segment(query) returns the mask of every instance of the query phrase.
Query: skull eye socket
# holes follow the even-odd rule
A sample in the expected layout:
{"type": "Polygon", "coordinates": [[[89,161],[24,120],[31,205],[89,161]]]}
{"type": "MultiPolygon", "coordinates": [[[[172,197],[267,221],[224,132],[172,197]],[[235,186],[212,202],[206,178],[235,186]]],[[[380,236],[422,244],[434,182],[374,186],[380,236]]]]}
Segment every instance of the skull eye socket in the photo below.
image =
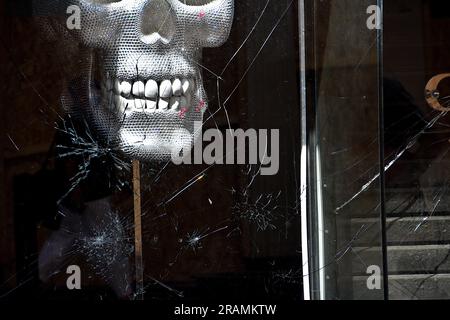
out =
{"type": "Polygon", "coordinates": [[[207,4],[216,0],[177,0],[186,5],[193,6],[199,6],[207,4]]]}

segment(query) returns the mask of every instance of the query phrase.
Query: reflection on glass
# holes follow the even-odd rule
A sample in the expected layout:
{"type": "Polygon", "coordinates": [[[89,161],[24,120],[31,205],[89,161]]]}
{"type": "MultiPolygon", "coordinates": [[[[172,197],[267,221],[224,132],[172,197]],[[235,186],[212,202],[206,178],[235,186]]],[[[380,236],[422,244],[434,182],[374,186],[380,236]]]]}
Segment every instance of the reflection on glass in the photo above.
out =
{"type": "Polygon", "coordinates": [[[307,72],[311,74],[309,85],[309,112],[311,118],[309,135],[310,196],[311,222],[310,226],[311,242],[311,262],[310,271],[313,281],[313,299],[384,299],[382,278],[383,266],[383,255],[380,236],[382,191],[380,181],[379,92],[380,40],[378,30],[366,28],[368,6],[377,5],[377,1],[315,1],[309,7],[311,37],[308,50],[309,62],[307,72]],[[377,230],[374,237],[364,237],[372,230],[377,230]],[[367,278],[372,274],[376,276],[373,281],[367,278]]]}

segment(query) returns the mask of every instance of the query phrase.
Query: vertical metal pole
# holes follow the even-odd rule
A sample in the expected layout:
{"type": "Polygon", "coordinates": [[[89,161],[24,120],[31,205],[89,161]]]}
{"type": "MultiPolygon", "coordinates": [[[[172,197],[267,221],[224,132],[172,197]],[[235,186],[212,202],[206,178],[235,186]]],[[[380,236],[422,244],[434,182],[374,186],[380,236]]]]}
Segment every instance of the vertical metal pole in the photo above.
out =
{"type": "Polygon", "coordinates": [[[308,201],[307,197],[308,193],[308,146],[307,132],[306,92],[306,50],[305,45],[306,39],[305,8],[305,4],[304,0],[299,0],[299,7],[298,11],[299,19],[299,32],[300,70],[301,112],[301,144],[302,144],[300,164],[300,195],[301,217],[301,236],[302,258],[303,292],[303,296],[304,300],[311,300],[310,279],[309,261],[308,228],[308,201]]]}
{"type": "Polygon", "coordinates": [[[137,300],[144,300],[144,288],[143,269],[142,246],[142,234],[141,211],[141,198],[140,175],[140,161],[136,160],[132,160],[133,176],[133,186],[134,208],[134,226],[135,248],[135,261],[136,283],[136,291],[135,296],[137,300]]]}

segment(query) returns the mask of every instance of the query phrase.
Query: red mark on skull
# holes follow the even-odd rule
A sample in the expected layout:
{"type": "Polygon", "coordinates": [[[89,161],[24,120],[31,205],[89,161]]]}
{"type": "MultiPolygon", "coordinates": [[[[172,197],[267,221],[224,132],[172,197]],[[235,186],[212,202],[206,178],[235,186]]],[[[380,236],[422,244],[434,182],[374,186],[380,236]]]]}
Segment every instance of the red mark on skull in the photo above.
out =
{"type": "Polygon", "coordinates": [[[179,117],[182,119],[184,119],[186,114],[188,110],[186,107],[184,107],[180,109],[179,113],[179,117]]]}
{"type": "Polygon", "coordinates": [[[199,104],[198,105],[195,110],[197,111],[195,112],[199,112],[202,111],[205,106],[205,104],[206,104],[204,100],[200,100],[199,104]]]}

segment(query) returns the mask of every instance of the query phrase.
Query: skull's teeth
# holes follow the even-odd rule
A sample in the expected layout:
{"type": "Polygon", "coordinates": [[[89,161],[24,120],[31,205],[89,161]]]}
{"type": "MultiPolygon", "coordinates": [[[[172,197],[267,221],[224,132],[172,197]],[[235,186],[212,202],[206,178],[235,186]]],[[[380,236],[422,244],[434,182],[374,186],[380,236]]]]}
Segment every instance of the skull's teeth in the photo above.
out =
{"type": "Polygon", "coordinates": [[[184,79],[176,78],[172,80],[165,80],[158,82],[152,79],[145,81],[140,80],[133,82],[108,79],[109,86],[107,84],[108,96],[113,95],[114,101],[109,104],[111,110],[120,116],[127,115],[133,112],[144,112],[148,113],[161,112],[170,112],[183,110],[185,112],[190,109],[191,97],[194,90],[195,81],[191,79],[184,79]]]}
{"type": "Polygon", "coordinates": [[[156,99],[158,94],[158,85],[156,81],[152,80],[148,80],[145,86],[145,89],[144,94],[146,98],[151,98],[156,99]]]}
{"type": "Polygon", "coordinates": [[[112,112],[117,113],[121,118],[124,114],[128,115],[134,112],[144,112],[148,113],[161,112],[177,112],[183,110],[184,113],[189,110],[191,98],[190,96],[184,96],[178,97],[172,96],[170,99],[166,98],[159,98],[158,100],[150,99],[141,99],[132,97],[126,98],[118,94],[114,94],[114,101],[109,104],[112,112]]]}
{"type": "Polygon", "coordinates": [[[159,96],[162,98],[170,98],[172,95],[172,84],[170,80],[163,80],[161,84],[159,90],[159,96]]]}
{"type": "MultiPolygon", "coordinates": [[[[145,88],[145,84],[141,81],[138,81],[134,83],[132,87],[132,92],[133,96],[138,97],[144,97],[145,88]]],[[[122,82],[123,83],[126,81],[122,82]]]]}
{"type": "Polygon", "coordinates": [[[175,79],[172,83],[172,92],[174,96],[181,96],[183,92],[182,89],[182,84],[180,79],[175,79]]]}
{"type": "MultiPolygon", "coordinates": [[[[126,98],[132,96],[136,98],[151,98],[149,99],[165,98],[169,99],[173,96],[179,97],[181,96],[185,96],[192,93],[194,89],[194,79],[184,79],[176,78],[172,80],[164,80],[159,83],[151,79],[144,82],[140,80],[135,82],[121,81],[117,79],[113,81],[113,86],[107,85],[108,91],[113,90],[115,94],[118,94],[126,98]]],[[[111,83],[110,79],[107,83],[111,83]]]]}

